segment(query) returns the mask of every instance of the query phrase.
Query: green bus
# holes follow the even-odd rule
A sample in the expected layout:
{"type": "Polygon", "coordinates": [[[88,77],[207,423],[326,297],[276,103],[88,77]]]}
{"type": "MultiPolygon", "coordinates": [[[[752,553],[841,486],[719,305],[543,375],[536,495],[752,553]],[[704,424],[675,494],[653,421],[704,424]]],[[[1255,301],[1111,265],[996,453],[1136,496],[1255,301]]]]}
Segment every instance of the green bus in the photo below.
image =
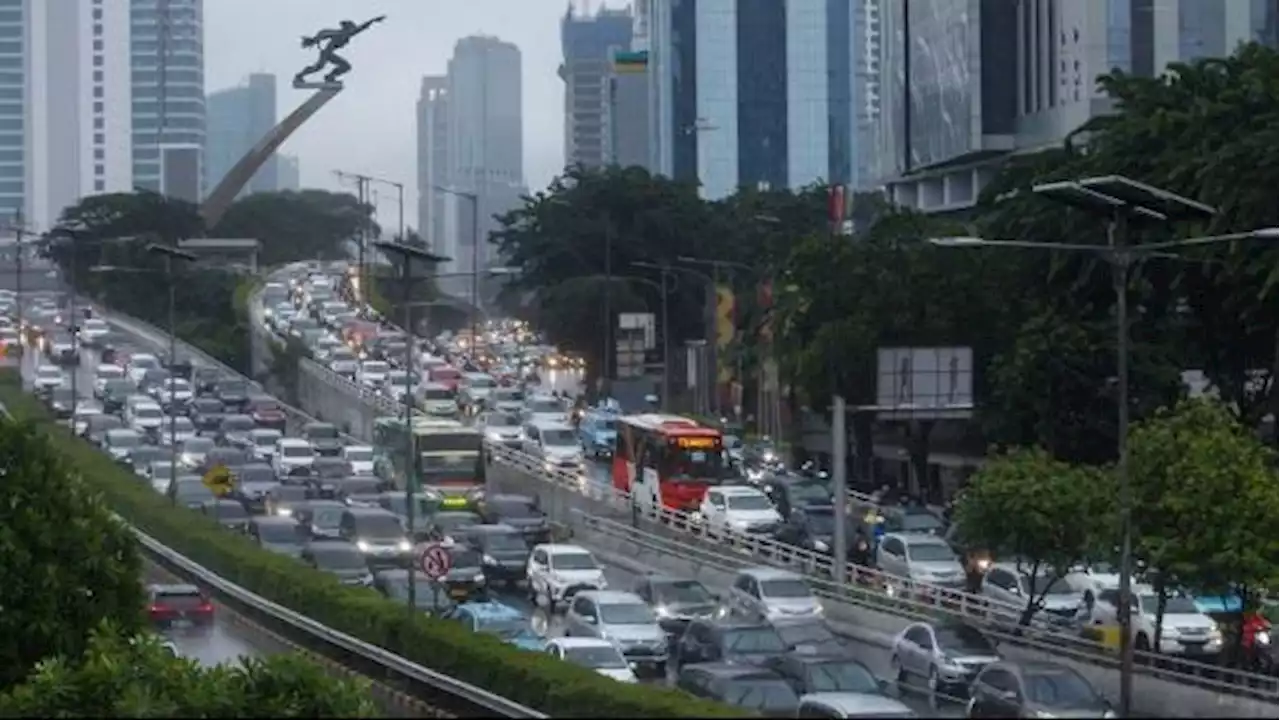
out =
{"type": "Polygon", "coordinates": [[[407,428],[404,418],[384,417],[376,419],[373,435],[375,471],[378,476],[403,489],[411,480],[414,486],[436,491],[443,495],[465,495],[484,488],[483,435],[476,429],[452,420],[414,416],[407,428]],[[407,438],[412,432],[412,452],[407,438]]]}

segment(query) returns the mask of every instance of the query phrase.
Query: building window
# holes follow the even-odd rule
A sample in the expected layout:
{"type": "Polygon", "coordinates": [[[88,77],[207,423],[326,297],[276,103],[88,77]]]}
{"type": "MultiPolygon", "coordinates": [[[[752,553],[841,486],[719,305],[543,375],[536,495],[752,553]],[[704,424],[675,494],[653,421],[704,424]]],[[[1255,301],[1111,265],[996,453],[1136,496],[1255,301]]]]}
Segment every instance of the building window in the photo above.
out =
{"type": "Polygon", "coordinates": [[[101,83],[104,81],[103,74],[102,70],[94,70],[93,73],[93,81],[96,83],[101,83]]]}
{"type": "Polygon", "coordinates": [[[94,156],[94,160],[101,161],[105,159],[105,154],[103,149],[99,148],[95,148],[93,152],[94,156]]]}
{"type": "Polygon", "coordinates": [[[95,144],[101,145],[105,143],[104,133],[95,133],[93,139],[95,144]]]}
{"type": "Polygon", "coordinates": [[[104,166],[100,164],[96,164],[94,167],[94,171],[95,175],[101,176],[101,175],[105,174],[105,170],[104,166]]]}
{"type": "Polygon", "coordinates": [[[103,67],[103,57],[100,55],[93,55],[93,67],[103,67]]]}
{"type": "Polygon", "coordinates": [[[99,117],[95,117],[93,121],[93,130],[100,130],[104,129],[104,122],[103,118],[99,117]]]}
{"type": "Polygon", "coordinates": [[[104,113],[104,103],[95,101],[93,105],[93,112],[99,114],[104,113]]]}
{"type": "Polygon", "coordinates": [[[101,37],[103,33],[103,27],[101,23],[95,23],[93,27],[93,33],[95,37],[101,37]]]}
{"type": "Polygon", "coordinates": [[[105,183],[101,180],[94,180],[94,187],[95,191],[100,193],[105,191],[105,183]]]}
{"type": "Polygon", "coordinates": [[[103,10],[99,7],[95,7],[92,12],[92,19],[95,21],[101,21],[103,18],[103,10]]]}
{"type": "Polygon", "coordinates": [[[104,49],[104,43],[101,39],[97,39],[93,41],[93,50],[96,52],[102,52],[104,49]]]}
{"type": "Polygon", "coordinates": [[[93,98],[103,98],[103,88],[99,85],[95,85],[93,89],[93,98]]]}

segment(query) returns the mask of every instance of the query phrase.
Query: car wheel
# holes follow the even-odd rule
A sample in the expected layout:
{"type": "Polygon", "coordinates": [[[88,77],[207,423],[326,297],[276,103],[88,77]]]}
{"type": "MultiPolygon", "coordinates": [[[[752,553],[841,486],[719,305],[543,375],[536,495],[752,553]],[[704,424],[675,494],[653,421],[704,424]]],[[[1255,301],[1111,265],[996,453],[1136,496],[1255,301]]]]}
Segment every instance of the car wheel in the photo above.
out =
{"type": "Polygon", "coordinates": [[[1139,651],[1148,652],[1150,651],[1150,641],[1148,637],[1144,632],[1137,635],[1135,642],[1135,650],[1139,651]]]}
{"type": "Polygon", "coordinates": [[[907,677],[904,669],[898,656],[895,653],[891,658],[890,663],[891,671],[891,675],[901,691],[907,683],[907,677]]]}

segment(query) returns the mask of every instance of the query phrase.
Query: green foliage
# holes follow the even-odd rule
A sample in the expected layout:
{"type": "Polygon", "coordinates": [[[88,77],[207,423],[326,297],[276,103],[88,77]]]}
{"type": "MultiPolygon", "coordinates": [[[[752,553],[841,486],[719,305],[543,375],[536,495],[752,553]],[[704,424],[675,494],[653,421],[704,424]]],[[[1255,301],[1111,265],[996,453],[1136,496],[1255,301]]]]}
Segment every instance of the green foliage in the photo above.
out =
{"type": "MultiPolygon", "coordinates": [[[[1031,576],[1063,577],[1073,565],[1098,557],[1099,544],[1106,545],[1114,527],[1114,478],[1093,467],[1073,466],[1053,459],[1048,453],[1038,449],[1015,449],[989,459],[970,480],[970,484],[955,507],[954,518],[960,536],[970,545],[989,550],[999,557],[1015,561],[1021,571],[1031,576]]],[[[1045,593],[1029,596],[1020,622],[1026,624],[1042,606],[1045,593]]]]}
{"type": "Polygon", "coordinates": [[[133,717],[137,718],[220,717],[300,718],[315,717],[377,717],[363,684],[334,680],[315,664],[294,655],[278,655],[265,659],[245,658],[240,665],[228,664],[205,668],[193,660],[175,657],[153,638],[144,636],[131,639],[108,625],[94,631],[83,654],[72,659],[56,658],[43,662],[28,680],[0,696],[0,717],[133,717]]]}
{"type": "Polygon", "coordinates": [[[79,656],[84,650],[91,631],[100,621],[109,620],[127,632],[138,632],[143,626],[143,595],[140,583],[141,561],[133,535],[110,515],[101,498],[75,476],[78,466],[62,457],[60,450],[45,434],[10,420],[0,420],[0,464],[6,501],[0,505],[0,647],[0,690],[22,680],[42,658],[56,655],[79,656]]]}
{"type": "Polygon", "coordinates": [[[356,197],[348,193],[335,193],[322,190],[307,190],[255,193],[233,203],[218,223],[208,234],[213,238],[251,238],[261,241],[259,263],[264,266],[276,266],[300,260],[333,260],[346,258],[345,243],[357,235],[363,224],[371,236],[376,236],[379,228],[371,221],[372,206],[360,204],[356,197]]]}
{"type": "MultiPolygon", "coordinates": [[[[205,516],[172,506],[83,441],[57,433],[54,444],[94,487],[101,490],[114,510],[148,534],[228,580],[335,629],[356,636],[420,664],[487,689],[556,717],[735,717],[741,714],[732,708],[691,698],[680,691],[636,685],[623,685],[580,667],[554,660],[544,654],[520,651],[489,635],[477,635],[459,624],[409,612],[368,589],[345,587],[328,575],[259,549],[243,537],[227,534],[205,516]]],[[[46,421],[47,415],[39,403],[21,391],[18,379],[9,371],[0,371],[0,399],[16,416],[46,421]]]]}
{"type": "Polygon", "coordinates": [[[1149,571],[1169,586],[1179,585],[1209,593],[1275,587],[1279,549],[1276,531],[1280,518],[1277,513],[1275,464],[1263,446],[1233,420],[1231,414],[1219,403],[1201,399],[1184,401],[1133,428],[1130,438],[1130,473],[1134,510],[1132,516],[1136,556],[1144,561],[1149,571]]]}

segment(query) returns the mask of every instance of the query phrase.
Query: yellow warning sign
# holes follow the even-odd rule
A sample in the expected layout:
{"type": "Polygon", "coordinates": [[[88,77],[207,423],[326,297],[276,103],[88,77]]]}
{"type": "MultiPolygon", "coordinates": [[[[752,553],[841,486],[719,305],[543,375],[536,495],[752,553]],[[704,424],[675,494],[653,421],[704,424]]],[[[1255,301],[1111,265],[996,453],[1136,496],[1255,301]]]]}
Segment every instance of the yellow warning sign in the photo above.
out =
{"type": "Polygon", "coordinates": [[[210,469],[203,475],[202,482],[207,487],[217,496],[221,497],[230,493],[234,488],[234,480],[232,475],[225,465],[216,465],[210,469]]]}

